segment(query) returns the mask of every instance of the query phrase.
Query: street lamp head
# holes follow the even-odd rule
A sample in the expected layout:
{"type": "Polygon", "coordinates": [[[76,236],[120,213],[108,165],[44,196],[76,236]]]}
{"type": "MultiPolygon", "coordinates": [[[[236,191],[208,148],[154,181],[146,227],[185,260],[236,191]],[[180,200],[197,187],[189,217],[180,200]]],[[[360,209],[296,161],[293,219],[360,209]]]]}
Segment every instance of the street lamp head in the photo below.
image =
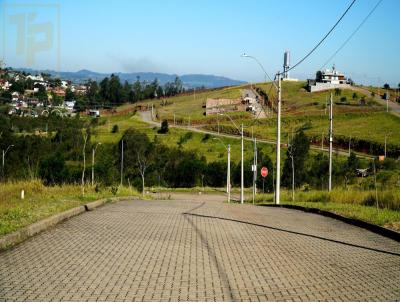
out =
{"type": "Polygon", "coordinates": [[[240,56],[243,57],[250,57],[245,53],[244,53],[240,56]]]}

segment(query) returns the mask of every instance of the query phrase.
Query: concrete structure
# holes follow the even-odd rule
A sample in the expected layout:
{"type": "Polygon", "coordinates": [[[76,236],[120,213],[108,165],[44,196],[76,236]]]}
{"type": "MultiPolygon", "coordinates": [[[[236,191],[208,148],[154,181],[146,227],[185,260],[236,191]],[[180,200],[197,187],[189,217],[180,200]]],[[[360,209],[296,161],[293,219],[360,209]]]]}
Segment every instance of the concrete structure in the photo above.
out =
{"type": "Polygon", "coordinates": [[[308,84],[307,86],[309,91],[312,92],[327,90],[338,88],[342,89],[343,88],[349,88],[350,86],[344,74],[336,69],[334,65],[331,70],[327,69],[324,71],[318,71],[316,75],[316,80],[310,79],[308,80],[308,84]]]}
{"type": "Polygon", "coordinates": [[[292,78],[291,79],[289,75],[290,63],[290,53],[289,51],[285,51],[284,56],[283,73],[282,81],[298,81],[298,79],[292,78]]]}
{"type": "Polygon", "coordinates": [[[218,99],[208,98],[206,102],[206,112],[205,112],[207,116],[225,112],[241,111],[245,111],[244,110],[241,99],[218,99]]]}

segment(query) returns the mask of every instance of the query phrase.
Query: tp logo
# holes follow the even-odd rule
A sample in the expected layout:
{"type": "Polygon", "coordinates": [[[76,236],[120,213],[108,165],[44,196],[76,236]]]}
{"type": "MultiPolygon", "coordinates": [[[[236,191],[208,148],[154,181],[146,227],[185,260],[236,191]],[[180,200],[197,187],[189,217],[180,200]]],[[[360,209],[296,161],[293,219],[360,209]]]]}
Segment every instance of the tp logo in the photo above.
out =
{"type": "Polygon", "coordinates": [[[5,3],[3,6],[4,42],[3,55],[10,63],[33,67],[38,63],[43,66],[43,62],[47,66],[55,64],[57,69],[59,65],[59,4],[15,4],[5,3]]]}

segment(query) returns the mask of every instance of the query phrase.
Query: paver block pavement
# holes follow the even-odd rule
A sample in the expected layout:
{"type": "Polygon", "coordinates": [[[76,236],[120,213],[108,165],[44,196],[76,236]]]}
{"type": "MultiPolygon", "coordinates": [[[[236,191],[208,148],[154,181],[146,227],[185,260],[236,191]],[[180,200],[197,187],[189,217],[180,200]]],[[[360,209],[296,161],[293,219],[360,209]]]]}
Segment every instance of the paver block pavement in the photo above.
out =
{"type": "Polygon", "coordinates": [[[256,207],[250,205],[224,204],[219,196],[198,196],[194,198],[186,195],[179,200],[157,201],[128,200],[109,205],[73,218],[32,238],[10,250],[0,253],[0,301],[356,301],[400,301],[400,243],[362,229],[322,216],[288,209],[256,207]]]}

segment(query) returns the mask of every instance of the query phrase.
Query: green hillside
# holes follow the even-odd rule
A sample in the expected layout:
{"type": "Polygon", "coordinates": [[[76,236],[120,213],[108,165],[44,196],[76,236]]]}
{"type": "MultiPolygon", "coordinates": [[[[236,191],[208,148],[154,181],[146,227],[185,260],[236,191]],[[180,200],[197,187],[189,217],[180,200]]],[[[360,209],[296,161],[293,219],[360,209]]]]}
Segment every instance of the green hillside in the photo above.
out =
{"type": "MultiPolygon", "coordinates": [[[[327,107],[331,92],[333,94],[334,106],[334,136],[343,143],[350,141],[359,142],[365,150],[368,144],[370,149],[381,150],[387,134],[388,147],[392,150],[397,150],[400,143],[400,131],[394,131],[400,124],[400,118],[385,112],[386,108],[377,102],[371,95],[349,89],[310,93],[304,89],[305,82],[282,82],[282,128],[283,135],[300,127],[304,127],[306,133],[314,139],[317,145],[323,134],[327,135],[329,124],[329,111],[327,107]]],[[[217,130],[217,124],[220,124],[220,131],[231,133],[235,132],[232,124],[227,117],[214,115],[205,117],[203,106],[208,98],[238,98],[241,94],[241,89],[253,87],[257,87],[268,93],[270,100],[275,100],[276,92],[271,83],[250,85],[225,88],[169,98],[165,100],[142,101],[139,105],[153,105],[159,120],[166,119],[173,123],[175,113],[176,123],[188,126],[190,118],[190,124],[210,130],[217,130]]],[[[239,123],[247,125],[254,125],[253,129],[246,129],[247,134],[253,131],[257,137],[270,140],[276,140],[276,114],[270,110],[266,118],[255,121],[253,116],[246,112],[237,112],[228,114],[239,123]]]]}

